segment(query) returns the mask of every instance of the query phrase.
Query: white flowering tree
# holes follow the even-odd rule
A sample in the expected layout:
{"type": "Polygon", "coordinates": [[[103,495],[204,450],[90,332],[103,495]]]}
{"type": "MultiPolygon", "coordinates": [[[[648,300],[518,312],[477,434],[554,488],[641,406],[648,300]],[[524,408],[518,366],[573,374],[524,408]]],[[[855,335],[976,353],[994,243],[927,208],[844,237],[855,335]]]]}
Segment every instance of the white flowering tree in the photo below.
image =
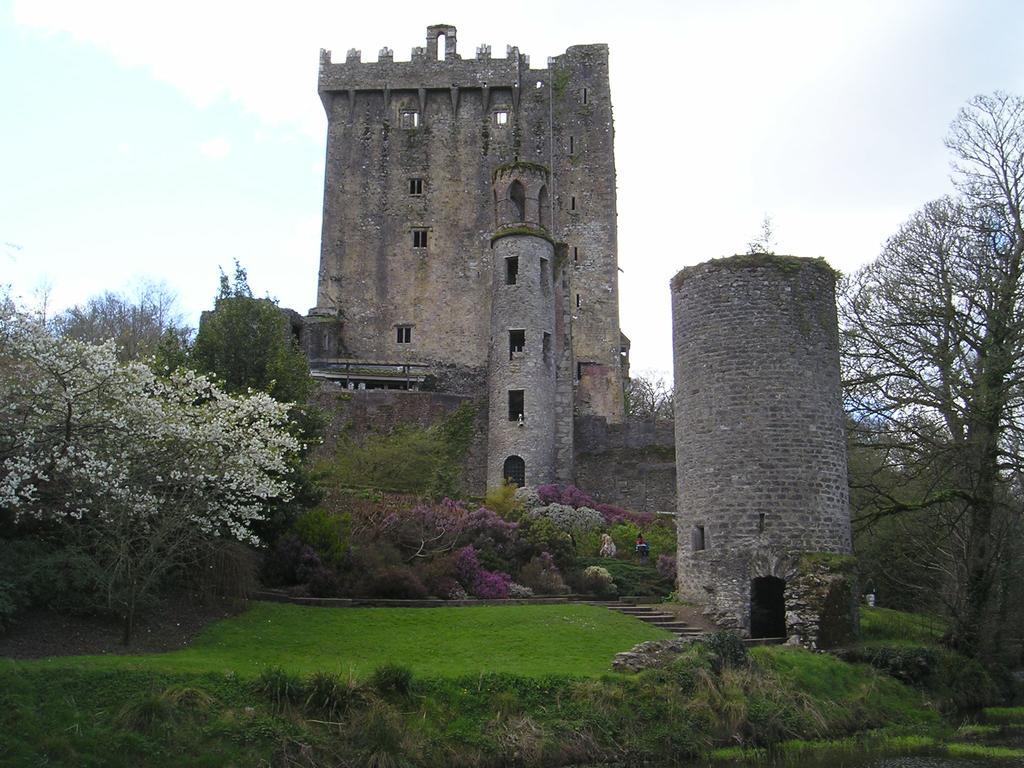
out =
{"type": "Polygon", "coordinates": [[[28,519],[54,523],[97,566],[106,605],[124,617],[125,643],[130,639],[137,610],[170,572],[194,565],[206,545],[224,538],[254,542],[253,523],[261,518],[270,502],[290,497],[289,462],[301,446],[286,430],[288,406],[261,392],[232,397],[201,375],[184,369],[164,379],[141,363],[119,364],[112,343],[97,345],[52,337],[40,323],[7,304],[0,304],[0,508],[15,525],[28,519]]]}

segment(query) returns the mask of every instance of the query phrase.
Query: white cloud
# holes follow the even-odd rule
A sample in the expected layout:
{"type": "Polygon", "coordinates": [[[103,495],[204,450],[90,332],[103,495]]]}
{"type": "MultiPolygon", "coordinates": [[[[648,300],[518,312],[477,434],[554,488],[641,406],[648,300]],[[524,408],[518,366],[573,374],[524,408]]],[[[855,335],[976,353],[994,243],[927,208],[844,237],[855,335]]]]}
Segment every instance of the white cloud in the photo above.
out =
{"type": "Polygon", "coordinates": [[[203,142],[199,146],[199,151],[205,156],[214,159],[221,159],[227,156],[231,150],[231,145],[229,141],[223,137],[216,137],[203,142]]]}

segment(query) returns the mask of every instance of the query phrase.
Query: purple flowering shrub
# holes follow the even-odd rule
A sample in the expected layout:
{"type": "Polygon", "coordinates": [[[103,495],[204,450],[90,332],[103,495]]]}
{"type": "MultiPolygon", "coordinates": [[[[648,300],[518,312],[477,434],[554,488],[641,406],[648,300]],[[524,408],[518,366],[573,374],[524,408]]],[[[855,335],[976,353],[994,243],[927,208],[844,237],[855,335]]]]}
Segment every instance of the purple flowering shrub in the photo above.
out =
{"type": "Polygon", "coordinates": [[[591,496],[573,485],[546,484],[537,487],[536,492],[542,503],[546,505],[554,503],[570,506],[575,508],[582,507],[594,507],[595,503],[591,496]]]}
{"type": "Polygon", "coordinates": [[[457,554],[455,560],[455,569],[458,580],[470,595],[483,599],[506,599],[509,595],[509,586],[512,580],[508,574],[496,571],[489,571],[483,568],[479,561],[476,549],[472,546],[468,546],[461,549],[457,554]]]}

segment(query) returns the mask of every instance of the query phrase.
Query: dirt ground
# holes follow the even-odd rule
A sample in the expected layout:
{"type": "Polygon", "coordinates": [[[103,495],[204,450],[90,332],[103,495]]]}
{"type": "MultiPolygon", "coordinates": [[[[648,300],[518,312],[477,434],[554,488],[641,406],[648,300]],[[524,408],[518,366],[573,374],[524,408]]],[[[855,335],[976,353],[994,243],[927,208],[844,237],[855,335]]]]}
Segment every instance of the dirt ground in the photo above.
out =
{"type": "Polygon", "coordinates": [[[20,616],[8,631],[0,631],[0,658],[29,659],[73,655],[152,653],[179,649],[189,644],[202,628],[211,622],[238,614],[245,606],[244,602],[233,599],[200,597],[195,595],[182,595],[164,601],[139,619],[131,642],[127,647],[121,643],[122,626],[117,620],[91,616],[64,615],[42,610],[31,611],[20,616]]]}

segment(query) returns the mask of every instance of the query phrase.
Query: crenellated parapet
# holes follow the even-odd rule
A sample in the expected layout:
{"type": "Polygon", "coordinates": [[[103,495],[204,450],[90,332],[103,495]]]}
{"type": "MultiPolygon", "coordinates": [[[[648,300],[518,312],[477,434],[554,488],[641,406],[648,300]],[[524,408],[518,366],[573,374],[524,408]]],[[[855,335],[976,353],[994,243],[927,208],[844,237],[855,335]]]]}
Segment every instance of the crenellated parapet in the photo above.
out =
{"type": "MultiPolygon", "coordinates": [[[[409,61],[395,61],[393,48],[382,47],[375,62],[363,62],[361,51],[350,48],[343,62],[333,62],[331,51],[321,49],[318,92],[327,105],[327,94],[351,95],[363,91],[401,91],[479,89],[485,92],[498,88],[511,88],[517,93],[514,101],[518,104],[518,90],[550,82],[549,72],[561,57],[548,58],[548,69],[530,70],[530,57],[511,45],[507,46],[505,58],[492,58],[491,45],[477,46],[475,58],[463,59],[457,52],[456,27],[442,24],[428,27],[425,46],[413,47],[409,61]],[[443,37],[443,52],[438,53],[443,37]]],[[[569,50],[587,48],[607,48],[601,46],[575,46],[569,50]]]]}

